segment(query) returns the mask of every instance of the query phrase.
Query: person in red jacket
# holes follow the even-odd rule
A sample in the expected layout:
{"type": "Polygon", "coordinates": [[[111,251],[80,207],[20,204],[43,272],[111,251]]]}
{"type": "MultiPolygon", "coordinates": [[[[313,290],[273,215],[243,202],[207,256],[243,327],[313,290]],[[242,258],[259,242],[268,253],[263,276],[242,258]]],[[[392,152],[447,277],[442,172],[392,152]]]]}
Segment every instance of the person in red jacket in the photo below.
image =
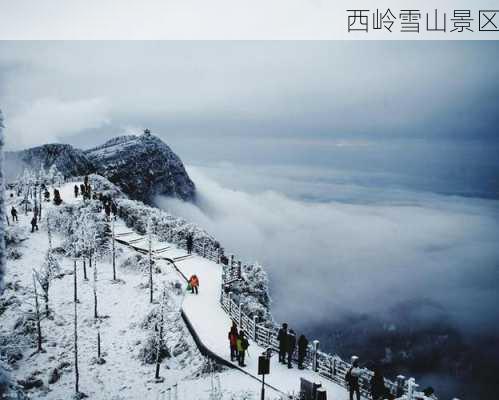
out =
{"type": "Polygon", "coordinates": [[[232,326],[228,334],[228,336],[230,347],[230,353],[231,361],[234,361],[234,359],[238,360],[237,342],[238,336],[239,336],[237,327],[235,322],[233,320],[232,325],[232,326]]]}
{"type": "Polygon", "coordinates": [[[199,280],[197,276],[198,275],[192,275],[189,280],[191,287],[192,294],[196,293],[197,294],[198,294],[199,280]]]}

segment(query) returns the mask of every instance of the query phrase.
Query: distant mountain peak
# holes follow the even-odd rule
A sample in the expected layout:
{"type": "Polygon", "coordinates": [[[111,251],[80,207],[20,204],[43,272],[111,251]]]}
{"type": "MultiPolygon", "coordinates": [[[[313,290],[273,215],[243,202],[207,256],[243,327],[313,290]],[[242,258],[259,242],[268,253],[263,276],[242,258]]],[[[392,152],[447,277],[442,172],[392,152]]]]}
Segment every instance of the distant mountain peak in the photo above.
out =
{"type": "Polygon", "coordinates": [[[78,176],[96,173],[105,177],[118,186],[132,198],[147,202],[151,202],[156,195],[163,195],[177,197],[185,201],[193,200],[195,196],[195,186],[189,177],[181,160],[159,137],[151,134],[150,130],[146,130],[140,135],[126,135],[115,137],[96,147],[85,151],[79,150],[68,144],[48,144],[31,148],[23,151],[6,153],[7,165],[12,165],[11,180],[25,168],[39,169],[41,164],[48,169],[53,163],[65,176],[78,176]]]}

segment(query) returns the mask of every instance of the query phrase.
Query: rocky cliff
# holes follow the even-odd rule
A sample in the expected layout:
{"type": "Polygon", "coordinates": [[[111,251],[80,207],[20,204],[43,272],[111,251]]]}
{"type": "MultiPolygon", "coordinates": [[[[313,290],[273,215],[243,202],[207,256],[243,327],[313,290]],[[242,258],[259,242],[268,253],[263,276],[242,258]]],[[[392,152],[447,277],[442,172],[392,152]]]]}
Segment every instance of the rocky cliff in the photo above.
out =
{"type": "Polygon", "coordinates": [[[85,152],[90,161],[97,167],[97,172],[105,177],[118,186],[132,198],[148,202],[156,195],[166,195],[176,197],[188,201],[193,200],[195,195],[195,186],[189,177],[180,158],[160,139],[148,133],[139,136],[133,135],[117,137],[100,146],[85,152]]]}

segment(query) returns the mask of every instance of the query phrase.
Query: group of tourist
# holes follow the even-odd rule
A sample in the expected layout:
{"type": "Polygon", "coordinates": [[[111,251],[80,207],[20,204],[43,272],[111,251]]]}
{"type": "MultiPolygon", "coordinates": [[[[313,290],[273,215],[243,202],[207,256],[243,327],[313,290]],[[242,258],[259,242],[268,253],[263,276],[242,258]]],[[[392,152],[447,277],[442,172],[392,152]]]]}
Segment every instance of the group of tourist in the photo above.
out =
{"type": "Polygon", "coordinates": [[[230,353],[231,361],[237,360],[239,366],[244,367],[246,366],[245,361],[245,356],[249,346],[249,343],[246,337],[244,330],[238,330],[237,326],[234,321],[230,330],[228,334],[229,343],[230,347],[230,353]]]}
{"type": "Polygon", "coordinates": [[[298,344],[298,368],[303,370],[304,366],[303,364],[307,351],[308,345],[308,341],[306,337],[302,334],[297,341],[295,333],[293,329],[288,329],[288,323],[283,323],[281,328],[279,329],[277,338],[279,342],[279,362],[288,366],[289,369],[293,368],[292,363],[296,347],[298,344]]]}

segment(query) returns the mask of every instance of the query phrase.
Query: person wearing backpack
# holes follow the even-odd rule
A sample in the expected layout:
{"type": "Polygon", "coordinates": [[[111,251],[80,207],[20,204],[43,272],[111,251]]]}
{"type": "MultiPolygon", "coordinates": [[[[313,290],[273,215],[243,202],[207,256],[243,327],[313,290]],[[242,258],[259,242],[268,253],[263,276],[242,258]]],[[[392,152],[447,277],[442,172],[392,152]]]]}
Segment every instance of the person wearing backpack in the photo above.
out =
{"type": "Polygon", "coordinates": [[[230,353],[231,361],[234,361],[234,359],[238,359],[238,352],[237,348],[238,332],[237,327],[235,322],[233,320],[232,325],[232,326],[228,334],[228,336],[230,347],[230,353]]]}
{"type": "Polygon", "coordinates": [[[245,333],[243,330],[241,330],[238,337],[237,342],[237,348],[239,355],[239,366],[244,367],[247,365],[244,363],[245,359],[245,354],[249,346],[249,342],[246,338],[245,333]]]}
{"type": "Polygon", "coordinates": [[[351,361],[352,359],[352,364],[350,368],[347,372],[345,376],[345,380],[348,386],[349,390],[349,396],[350,400],[353,400],[355,392],[357,400],[360,400],[360,390],[359,379],[362,373],[362,369],[359,367],[358,360],[358,356],[352,356],[351,361]]]}

